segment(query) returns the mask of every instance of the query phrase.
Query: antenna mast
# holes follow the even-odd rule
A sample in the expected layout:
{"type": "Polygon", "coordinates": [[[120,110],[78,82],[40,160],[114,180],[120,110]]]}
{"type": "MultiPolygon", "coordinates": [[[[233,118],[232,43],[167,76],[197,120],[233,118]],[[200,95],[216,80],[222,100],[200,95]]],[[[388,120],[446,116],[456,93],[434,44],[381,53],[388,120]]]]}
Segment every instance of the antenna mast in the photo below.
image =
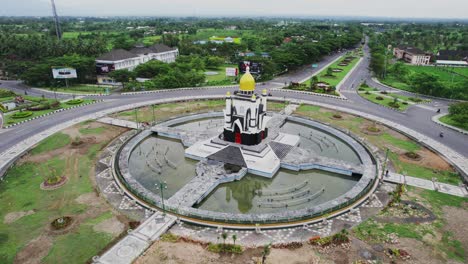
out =
{"type": "Polygon", "coordinates": [[[55,1],[53,0],[51,0],[52,9],[53,13],[55,26],[57,38],[60,40],[62,36],[62,32],[61,31],[59,17],[58,17],[55,5],[55,1]]]}

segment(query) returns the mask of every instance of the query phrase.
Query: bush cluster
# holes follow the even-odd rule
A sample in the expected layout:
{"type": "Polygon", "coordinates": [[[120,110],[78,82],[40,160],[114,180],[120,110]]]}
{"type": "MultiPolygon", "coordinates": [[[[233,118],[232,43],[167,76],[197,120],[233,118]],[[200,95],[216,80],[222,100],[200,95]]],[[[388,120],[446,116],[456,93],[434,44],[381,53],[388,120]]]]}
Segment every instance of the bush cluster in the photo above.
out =
{"type": "Polygon", "coordinates": [[[377,95],[376,100],[384,100],[384,98],[380,96],[378,96],[377,95]]]}
{"type": "Polygon", "coordinates": [[[233,253],[238,254],[242,253],[242,248],[240,245],[228,244],[214,244],[210,243],[207,249],[212,252],[217,253],[233,253]]]}

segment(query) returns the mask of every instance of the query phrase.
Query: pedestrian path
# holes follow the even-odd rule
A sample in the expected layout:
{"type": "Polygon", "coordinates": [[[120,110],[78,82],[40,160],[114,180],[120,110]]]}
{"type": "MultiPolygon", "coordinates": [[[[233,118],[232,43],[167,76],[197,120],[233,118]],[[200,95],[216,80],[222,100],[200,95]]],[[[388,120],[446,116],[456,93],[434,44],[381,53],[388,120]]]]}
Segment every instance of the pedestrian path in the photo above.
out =
{"type": "Polygon", "coordinates": [[[142,124],[131,121],[113,118],[111,117],[104,117],[97,120],[99,122],[116,126],[124,127],[128,128],[137,129],[142,126],[142,124]]]}
{"type": "Polygon", "coordinates": [[[387,182],[397,183],[404,184],[421,188],[440,192],[456,196],[463,197],[468,197],[468,192],[465,186],[457,186],[439,182],[408,176],[396,173],[389,172],[385,177],[384,175],[383,180],[387,182]]]}
{"type": "Polygon", "coordinates": [[[176,221],[176,217],[171,215],[164,214],[160,212],[156,212],[144,222],[134,231],[129,231],[128,235],[123,238],[116,244],[108,250],[101,256],[95,256],[93,259],[93,263],[98,264],[127,264],[131,263],[143,253],[146,249],[172,226],[176,221]]]}

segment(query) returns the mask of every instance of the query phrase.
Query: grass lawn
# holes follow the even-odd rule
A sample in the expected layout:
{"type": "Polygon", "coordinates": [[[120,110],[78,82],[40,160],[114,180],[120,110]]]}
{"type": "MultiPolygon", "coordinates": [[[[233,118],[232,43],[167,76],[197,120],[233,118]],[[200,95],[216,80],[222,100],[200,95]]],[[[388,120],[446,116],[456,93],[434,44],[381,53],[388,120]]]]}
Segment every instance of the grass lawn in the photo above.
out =
{"type": "MultiPolygon", "coordinates": [[[[458,83],[463,83],[468,77],[468,67],[448,68],[428,66],[416,66],[412,65],[404,64],[404,66],[407,70],[409,75],[422,72],[430,74],[436,75],[444,86],[450,87],[452,84],[452,80],[454,85],[458,83]],[[454,71],[459,74],[454,74],[453,75],[452,71],[454,71]],[[460,76],[460,74],[464,76],[460,76]]],[[[400,80],[395,76],[391,73],[384,79],[379,80],[385,84],[393,87],[399,89],[414,92],[414,91],[410,83],[407,83],[400,80]]]]}
{"type": "MultiPolygon", "coordinates": [[[[437,219],[431,223],[384,223],[377,221],[374,217],[365,221],[352,229],[352,234],[361,240],[373,243],[381,243],[386,241],[389,234],[394,233],[400,237],[413,239],[424,242],[425,246],[432,248],[432,250],[447,259],[452,259],[466,264],[465,257],[465,252],[462,243],[455,239],[452,233],[445,228],[447,221],[447,216],[442,212],[442,207],[447,206],[463,210],[464,204],[468,202],[468,198],[459,197],[433,191],[425,190],[409,186],[406,186],[407,191],[402,195],[402,199],[415,201],[430,209],[436,215],[437,219]]],[[[376,217],[385,217],[383,212],[376,217]]]]}
{"type": "MultiPolygon", "coordinates": [[[[33,114],[30,116],[22,118],[13,118],[11,117],[13,113],[11,112],[4,115],[5,121],[4,121],[6,125],[10,125],[39,116],[55,111],[59,109],[67,109],[76,106],[82,105],[88,103],[95,101],[91,99],[85,99],[84,98],[83,103],[76,105],[70,105],[65,103],[61,103],[59,107],[55,109],[51,109],[36,111],[31,111],[33,114]]],[[[34,97],[34,101],[41,100],[42,100],[42,98],[36,97],[34,97]]],[[[26,98],[24,99],[30,100],[31,96],[25,96],[26,98]]],[[[46,99],[49,101],[55,101],[52,99],[46,99]]]]}
{"type": "MultiPolygon", "coordinates": [[[[95,145],[83,145],[79,151],[69,147],[70,141],[70,136],[63,133],[57,133],[43,141],[30,152],[31,156],[26,157],[24,162],[14,166],[6,173],[5,180],[0,183],[0,263],[13,263],[16,255],[29,243],[39,237],[49,236],[48,240],[51,244],[50,249],[46,246],[46,251],[43,259],[37,259],[42,263],[84,263],[97,253],[116,237],[113,235],[94,230],[94,225],[114,216],[111,209],[105,205],[101,208],[91,204],[77,202],[76,199],[83,194],[94,194],[94,188],[89,174],[94,173],[93,168],[98,151],[108,144],[110,139],[101,137],[95,145]],[[64,215],[75,215],[86,215],[81,222],[76,223],[77,228],[64,234],[58,235],[48,235],[46,229],[52,220],[64,215]],[[69,179],[65,185],[58,189],[51,191],[44,191],[39,188],[44,176],[53,173],[65,176],[69,179]],[[6,215],[11,213],[30,211],[34,213],[9,222],[4,221],[6,215]],[[48,158],[50,151],[60,151],[60,153],[48,158]]],[[[111,128],[113,136],[118,136],[120,128],[111,128]]],[[[100,137],[98,134],[89,133],[90,136],[100,137]]],[[[80,124],[76,129],[80,129],[84,125],[80,124]]]]}
{"type": "Polygon", "coordinates": [[[204,29],[198,29],[196,34],[194,37],[195,40],[206,40],[211,38],[215,36],[216,37],[220,38],[224,36],[224,37],[228,37],[228,36],[233,38],[235,43],[236,43],[236,37],[238,40],[240,44],[241,39],[244,34],[248,34],[253,32],[253,30],[230,30],[220,29],[210,28],[206,28],[204,29]]]}
{"type": "MultiPolygon", "coordinates": [[[[372,93],[368,94],[367,94],[364,92],[359,92],[359,95],[369,101],[385,106],[390,107],[389,103],[395,102],[394,101],[394,99],[386,97],[384,96],[392,96],[389,94],[385,95],[372,93]],[[378,100],[375,98],[379,97],[379,96],[383,98],[383,100],[378,100]]],[[[395,108],[395,109],[403,111],[407,109],[410,105],[408,104],[403,104],[403,103],[400,99],[398,103],[399,104],[399,108],[395,108]]]]}
{"type": "Polygon", "coordinates": [[[71,140],[69,136],[60,132],[59,132],[42,141],[35,147],[30,151],[31,154],[36,155],[41,153],[50,151],[61,148],[69,144],[70,144],[71,140]]]}
{"type": "MultiPolygon", "coordinates": [[[[203,100],[201,101],[194,101],[183,103],[171,103],[156,105],[154,107],[154,117],[157,122],[165,120],[172,116],[175,116],[185,114],[192,114],[204,112],[217,111],[221,111],[225,106],[225,100],[203,100]]],[[[138,122],[153,122],[153,111],[151,106],[146,107],[140,108],[137,109],[137,118],[138,122]]],[[[130,110],[114,114],[113,117],[133,121],[135,121],[135,110],[130,110]]]]}
{"type": "Polygon", "coordinates": [[[210,86],[211,85],[227,85],[232,84],[232,83],[235,79],[235,77],[227,77],[226,74],[226,68],[237,68],[237,65],[233,64],[225,64],[216,68],[209,68],[204,71],[205,72],[218,72],[218,74],[214,75],[205,75],[206,77],[206,85],[210,86]]]}
{"type": "Polygon", "coordinates": [[[462,182],[458,174],[453,172],[433,169],[414,164],[401,161],[396,153],[390,152],[389,154],[389,158],[393,165],[393,166],[397,173],[408,175],[414,177],[420,178],[428,180],[432,180],[432,178],[436,178],[438,182],[456,185],[460,184],[462,182]]]}
{"type": "Polygon", "coordinates": [[[147,36],[142,39],[142,41],[145,46],[149,46],[154,44],[159,40],[161,39],[161,36],[157,35],[158,36],[147,36]]]}
{"type": "MultiPolygon", "coordinates": [[[[71,93],[78,94],[96,94],[105,93],[107,87],[98,86],[94,85],[86,85],[82,84],[84,85],[77,85],[71,86],[67,89],[66,87],[62,87],[56,88],[57,92],[71,93]]],[[[110,93],[111,92],[116,88],[113,87],[108,87],[110,93]]],[[[55,88],[44,88],[54,92],[55,88]]]]}
{"type": "MultiPolygon", "coordinates": [[[[231,37],[231,35],[227,35],[225,36],[213,36],[208,39],[211,41],[225,41],[223,40],[227,37],[231,37]]],[[[233,43],[240,44],[241,42],[241,38],[237,37],[232,37],[233,41],[233,43]]]]}
{"type": "Polygon", "coordinates": [[[443,116],[438,120],[446,124],[460,128],[466,130],[468,130],[468,122],[462,123],[452,120],[452,119],[449,114],[444,116],[443,116]]]}

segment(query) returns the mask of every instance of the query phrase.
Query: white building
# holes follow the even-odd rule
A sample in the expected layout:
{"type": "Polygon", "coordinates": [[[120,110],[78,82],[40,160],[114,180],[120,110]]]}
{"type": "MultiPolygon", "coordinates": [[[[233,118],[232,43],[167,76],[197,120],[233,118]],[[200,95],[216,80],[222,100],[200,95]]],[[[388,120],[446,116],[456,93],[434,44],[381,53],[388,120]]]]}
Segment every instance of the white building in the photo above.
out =
{"type": "Polygon", "coordinates": [[[109,84],[114,85],[116,84],[112,78],[108,77],[108,73],[114,70],[126,69],[132,71],[139,65],[147,62],[151,60],[157,60],[169,63],[174,62],[179,54],[178,48],[171,48],[162,44],[156,44],[150,47],[138,46],[129,51],[122,49],[115,49],[99,57],[95,60],[96,64],[97,80],[97,84],[109,84]]]}
{"type": "Polygon", "coordinates": [[[407,62],[414,65],[426,65],[430,64],[431,54],[427,52],[425,52],[417,48],[404,46],[398,46],[394,48],[393,53],[396,58],[401,59],[402,59],[407,62]]]}

